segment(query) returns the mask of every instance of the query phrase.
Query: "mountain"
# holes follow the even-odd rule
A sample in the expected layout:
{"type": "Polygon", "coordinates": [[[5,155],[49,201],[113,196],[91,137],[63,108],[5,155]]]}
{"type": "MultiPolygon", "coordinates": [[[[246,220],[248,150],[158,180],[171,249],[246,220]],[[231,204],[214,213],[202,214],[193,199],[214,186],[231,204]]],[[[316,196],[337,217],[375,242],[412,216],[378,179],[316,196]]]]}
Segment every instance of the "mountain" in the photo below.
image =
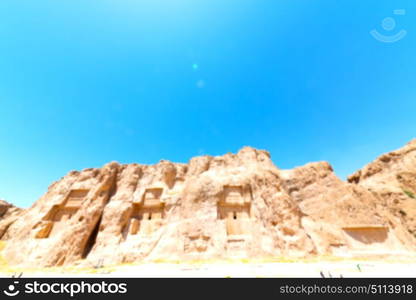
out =
{"type": "Polygon", "coordinates": [[[326,255],[347,257],[368,256],[411,255],[416,249],[414,214],[415,204],[416,144],[414,140],[403,148],[382,156],[350,177],[347,183],[337,177],[328,162],[315,162],[290,170],[281,170],[273,164],[267,151],[245,147],[236,154],[194,157],[186,165],[163,160],[154,165],[108,163],[104,167],[71,172],[50,186],[45,194],[30,208],[21,212],[18,218],[12,219],[0,236],[6,243],[3,254],[10,265],[31,266],[52,266],[71,265],[94,266],[149,261],[175,261],[228,259],[232,258],[263,259],[282,257],[310,257],[326,255]]]}
{"type": "Polygon", "coordinates": [[[407,229],[412,235],[416,236],[416,138],[400,149],[383,155],[349,177],[347,181],[363,187],[370,191],[381,199],[380,203],[389,209],[394,216],[400,219],[407,229]]]}

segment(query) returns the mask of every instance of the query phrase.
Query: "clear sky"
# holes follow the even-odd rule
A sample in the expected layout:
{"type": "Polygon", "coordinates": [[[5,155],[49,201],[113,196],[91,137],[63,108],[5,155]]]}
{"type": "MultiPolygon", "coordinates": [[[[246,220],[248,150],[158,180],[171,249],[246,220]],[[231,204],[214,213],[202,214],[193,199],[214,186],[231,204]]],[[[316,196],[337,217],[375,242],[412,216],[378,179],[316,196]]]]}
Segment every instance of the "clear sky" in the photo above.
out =
{"type": "Polygon", "coordinates": [[[287,169],[313,161],[328,160],[339,176],[344,178],[382,153],[400,147],[416,136],[416,1],[351,0],[347,1],[321,0],[116,0],[0,0],[0,197],[26,208],[45,192],[48,186],[71,170],[101,166],[108,162],[153,164],[162,159],[185,163],[193,156],[205,154],[218,155],[236,151],[246,145],[269,150],[277,167],[287,169]],[[370,35],[371,30],[377,30],[378,36],[370,35]]]}

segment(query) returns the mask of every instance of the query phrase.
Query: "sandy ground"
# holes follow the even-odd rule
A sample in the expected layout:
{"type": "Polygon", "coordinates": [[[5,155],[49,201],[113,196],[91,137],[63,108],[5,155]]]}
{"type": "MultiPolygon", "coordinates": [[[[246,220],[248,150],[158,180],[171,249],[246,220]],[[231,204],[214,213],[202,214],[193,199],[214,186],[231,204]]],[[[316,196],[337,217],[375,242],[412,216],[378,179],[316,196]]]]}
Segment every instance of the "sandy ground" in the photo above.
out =
{"type": "Polygon", "coordinates": [[[216,277],[220,278],[263,277],[322,277],[321,273],[326,277],[416,277],[416,260],[396,262],[392,261],[350,260],[342,261],[289,262],[269,262],[263,263],[241,262],[192,263],[188,264],[180,263],[153,263],[133,265],[125,265],[92,269],[68,268],[57,268],[37,270],[29,270],[4,268],[0,269],[0,277],[8,277],[22,273],[24,277],[142,277],[216,277]]]}

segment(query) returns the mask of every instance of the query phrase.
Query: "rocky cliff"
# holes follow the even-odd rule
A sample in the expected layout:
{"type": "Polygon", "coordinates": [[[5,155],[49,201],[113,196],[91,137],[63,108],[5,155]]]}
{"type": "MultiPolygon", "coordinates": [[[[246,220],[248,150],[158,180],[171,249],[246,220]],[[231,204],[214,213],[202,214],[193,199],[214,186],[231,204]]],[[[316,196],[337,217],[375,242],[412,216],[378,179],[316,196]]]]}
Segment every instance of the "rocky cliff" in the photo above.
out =
{"type": "Polygon", "coordinates": [[[102,168],[71,172],[50,186],[46,194],[7,226],[2,236],[8,242],[3,254],[11,265],[40,266],[115,264],[127,262],[205,260],[235,258],[300,257],[322,255],[352,256],[357,255],[404,255],[414,251],[416,243],[409,210],[401,210],[416,201],[410,197],[415,191],[415,142],[404,148],[376,161],[374,167],[367,167],[350,177],[349,182],[340,180],[327,162],[311,163],[292,170],[280,170],[272,162],[268,152],[246,147],[236,153],[217,157],[205,156],[192,158],[187,165],[164,161],[151,165],[109,163],[102,168]],[[382,185],[391,185],[390,175],[395,178],[395,187],[382,189],[382,185]]]}
{"type": "Polygon", "coordinates": [[[416,236],[416,138],[400,149],[383,155],[349,177],[348,181],[357,185],[364,187],[382,199],[382,203],[387,207],[395,217],[399,218],[411,234],[416,236]]]}
{"type": "Polygon", "coordinates": [[[6,240],[10,237],[6,233],[10,225],[18,218],[21,213],[23,213],[23,210],[3,200],[0,200],[0,237],[2,240],[6,240]]]}

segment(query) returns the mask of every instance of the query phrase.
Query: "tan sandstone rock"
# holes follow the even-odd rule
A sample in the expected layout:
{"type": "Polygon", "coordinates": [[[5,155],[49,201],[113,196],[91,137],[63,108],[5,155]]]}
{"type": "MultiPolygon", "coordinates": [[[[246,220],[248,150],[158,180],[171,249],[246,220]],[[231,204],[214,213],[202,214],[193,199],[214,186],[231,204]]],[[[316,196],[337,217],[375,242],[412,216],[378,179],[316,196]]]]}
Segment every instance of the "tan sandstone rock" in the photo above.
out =
{"type": "Polygon", "coordinates": [[[268,152],[245,147],[236,154],[228,154],[216,157],[204,156],[192,158],[187,165],[162,161],[154,165],[127,164],[123,165],[113,162],[99,169],[87,169],[80,172],[74,171],[51,185],[46,194],[27,210],[7,229],[8,243],[3,253],[10,264],[27,266],[92,265],[102,264],[107,265],[131,262],[204,260],[238,258],[303,257],[319,255],[387,255],[415,251],[415,239],[402,224],[401,217],[391,213],[383,197],[370,191],[367,187],[342,181],[334,173],[330,165],[325,162],[312,163],[292,170],[279,170],[272,162],[268,152]]]}
{"type": "Polygon", "coordinates": [[[391,211],[391,213],[402,221],[407,229],[412,235],[416,236],[416,139],[415,139],[402,148],[382,155],[374,161],[347,178],[349,182],[354,183],[367,189],[382,199],[379,203],[383,205],[391,211]]]}
{"type": "Polygon", "coordinates": [[[5,240],[6,240],[10,237],[6,233],[9,227],[19,216],[23,211],[23,210],[3,200],[0,200],[0,239],[5,240]]]}

